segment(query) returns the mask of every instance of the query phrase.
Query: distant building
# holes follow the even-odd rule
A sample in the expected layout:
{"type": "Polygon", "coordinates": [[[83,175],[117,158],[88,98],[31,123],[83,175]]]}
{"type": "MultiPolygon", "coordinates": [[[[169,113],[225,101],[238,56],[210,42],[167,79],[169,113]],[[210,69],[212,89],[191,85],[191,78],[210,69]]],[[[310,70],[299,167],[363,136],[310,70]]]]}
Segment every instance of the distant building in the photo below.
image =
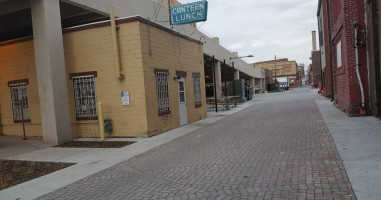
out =
{"type": "Polygon", "coordinates": [[[298,69],[299,78],[298,83],[299,81],[299,86],[301,86],[305,84],[304,82],[303,84],[303,80],[305,76],[305,65],[303,64],[299,64],[298,69]]]}
{"type": "Polygon", "coordinates": [[[265,83],[265,84],[269,84],[274,83],[277,77],[286,77],[289,79],[293,79],[292,87],[296,87],[300,84],[298,82],[299,78],[299,74],[298,65],[296,61],[290,61],[286,58],[282,58],[280,59],[272,60],[254,63],[254,68],[261,68],[266,70],[266,80],[270,81],[265,83]],[[271,77],[271,80],[268,78],[271,77]]]}
{"type": "Polygon", "coordinates": [[[307,81],[309,85],[313,85],[313,79],[312,72],[312,68],[311,63],[308,68],[307,77],[307,81]]]}
{"type": "Polygon", "coordinates": [[[312,61],[311,64],[312,81],[313,86],[316,88],[321,84],[322,76],[322,70],[320,54],[321,53],[320,50],[317,50],[316,45],[316,31],[312,31],[312,48],[310,60],[312,61]]]}

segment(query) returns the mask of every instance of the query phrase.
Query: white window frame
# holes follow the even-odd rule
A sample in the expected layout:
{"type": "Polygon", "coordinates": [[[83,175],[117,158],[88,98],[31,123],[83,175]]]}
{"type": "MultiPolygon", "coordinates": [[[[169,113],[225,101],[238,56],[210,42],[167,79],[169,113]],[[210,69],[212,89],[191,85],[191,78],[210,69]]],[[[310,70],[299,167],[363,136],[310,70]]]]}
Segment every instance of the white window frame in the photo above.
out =
{"type": "Polygon", "coordinates": [[[194,94],[194,102],[196,107],[202,105],[201,86],[201,77],[200,73],[193,73],[193,78],[194,94]]]}
{"type": "Polygon", "coordinates": [[[158,107],[158,114],[161,115],[170,114],[170,110],[169,93],[168,79],[169,73],[167,70],[155,70],[156,86],[157,97],[158,107]]]}
{"type": "Polygon", "coordinates": [[[74,101],[76,118],[78,120],[94,120],[98,119],[97,102],[97,98],[95,83],[95,76],[93,75],[86,75],[82,76],[72,76],[73,88],[74,101]]]}
{"type": "Polygon", "coordinates": [[[336,58],[337,62],[337,68],[341,68],[342,66],[342,46],[341,39],[336,45],[336,50],[337,60],[336,58]]]}
{"type": "Polygon", "coordinates": [[[26,122],[30,122],[31,120],[29,105],[28,95],[27,88],[28,83],[24,83],[10,84],[9,87],[10,87],[10,91],[12,106],[12,110],[14,123],[22,123],[22,121],[26,122]]]}

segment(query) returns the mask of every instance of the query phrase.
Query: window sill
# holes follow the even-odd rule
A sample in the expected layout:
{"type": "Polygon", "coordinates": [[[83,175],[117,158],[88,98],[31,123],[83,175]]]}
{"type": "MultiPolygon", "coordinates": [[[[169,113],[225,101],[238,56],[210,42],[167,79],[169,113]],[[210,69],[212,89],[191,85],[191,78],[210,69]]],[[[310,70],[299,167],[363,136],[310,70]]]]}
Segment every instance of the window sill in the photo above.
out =
{"type": "Polygon", "coordinates": [[[158,116],[163,116],[171,114],[171,111],[167,111],[167,112],[158,113],[158,116]]]}
{"type": "MultiPolygon", "coordinates": [[[[26,119],[25,118],[24,123],[31,123],[31,119],[26,119]]],[[[22,120],[14,120],[14,123],[22,123],[22,120]]]]}
{"type": "Polygon", "coordinates": [[[76,117],[76,120],[80,121],[85,120],[98,120],[98,117],[76,117]]]}

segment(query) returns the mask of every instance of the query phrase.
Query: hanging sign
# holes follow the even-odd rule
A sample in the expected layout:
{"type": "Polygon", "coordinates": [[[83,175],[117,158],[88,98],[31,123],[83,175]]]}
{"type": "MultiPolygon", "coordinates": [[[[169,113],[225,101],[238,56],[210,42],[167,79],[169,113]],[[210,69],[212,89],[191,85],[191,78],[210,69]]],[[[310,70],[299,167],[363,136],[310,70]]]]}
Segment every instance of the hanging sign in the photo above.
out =
{"type": "Polygon", "coordinates": [[[129,106],[130,104],[130,96],[128,91],[122,91],[121,93],[122,101],[122,105],[125,106],[129,106]]]}
{"type": "Polygon", "coordinates": [[[172,24],[174,25],[178,25],[197,22],[202,21],[206,21],[207,19],[207,12],[208,2],[204,0],[205,1],[200,1],[192,3],[185,4],[173,7],[170,8],[171,12],[172,20],[172,24]]]}

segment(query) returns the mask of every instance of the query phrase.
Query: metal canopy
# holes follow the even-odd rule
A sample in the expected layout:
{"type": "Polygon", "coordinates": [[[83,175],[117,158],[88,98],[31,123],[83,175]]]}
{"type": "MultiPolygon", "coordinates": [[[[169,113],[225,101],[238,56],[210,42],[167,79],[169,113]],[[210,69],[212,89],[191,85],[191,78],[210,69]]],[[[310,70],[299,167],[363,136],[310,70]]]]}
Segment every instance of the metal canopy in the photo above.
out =
{"type": "MultiPolygon", "coordinates": [[[[0,0],[0,42],[19,38],[33,35],[32,24],[31,9],[31,5],[30,0],[0,0]]],[[[62,28],[65,28],[85,24],[109,19],[108,13],[104,13],[79,5],[75,4],[68,0],[64,1],[60,1],[60,7],[62,28]]]]}

